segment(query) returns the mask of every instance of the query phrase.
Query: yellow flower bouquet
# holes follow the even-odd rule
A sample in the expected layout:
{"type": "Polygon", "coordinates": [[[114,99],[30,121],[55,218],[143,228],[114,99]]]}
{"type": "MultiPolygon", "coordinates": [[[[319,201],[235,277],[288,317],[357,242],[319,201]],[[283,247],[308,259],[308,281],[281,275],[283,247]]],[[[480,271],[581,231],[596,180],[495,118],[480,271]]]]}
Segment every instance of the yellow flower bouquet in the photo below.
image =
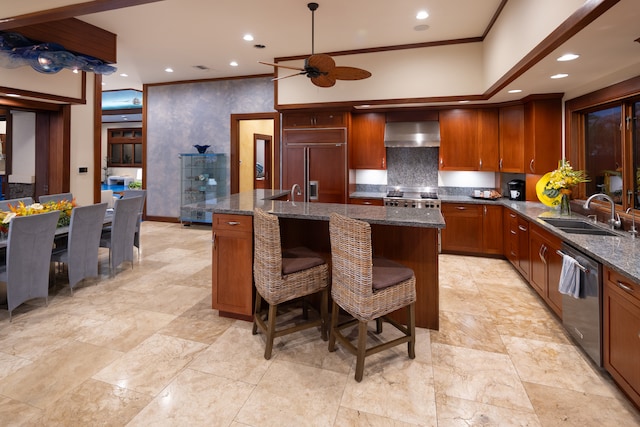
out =
{"type": "Polygon", "coordinates": [[[57,201],[51,201],[44,204],[34,203],[30,205],[25,205],[22,201],[16,206],[9,206],[10,211],[0,211],[0,232],[7,233],[11,219],[17,216],[23,216],[34,215],[57,210],[60,211],[60,217],[57,226],[59,227],[68,226],[70,223],[70,219],[72,210],[76,205],[75,199],[69,201],[65,200],[57,201]]]}
{"type": "Polygon", "coordinates": [[[564,190],[571,190],[572,188],[580,183],[589,181],[584,171],[579,170],[577,171],[573,169],[569,162],[565,160],[560,160],[558,166],[558,168],[550,173],[549,180],[544,188],[543,193],[550,198],[556,198],[564,190]]]}

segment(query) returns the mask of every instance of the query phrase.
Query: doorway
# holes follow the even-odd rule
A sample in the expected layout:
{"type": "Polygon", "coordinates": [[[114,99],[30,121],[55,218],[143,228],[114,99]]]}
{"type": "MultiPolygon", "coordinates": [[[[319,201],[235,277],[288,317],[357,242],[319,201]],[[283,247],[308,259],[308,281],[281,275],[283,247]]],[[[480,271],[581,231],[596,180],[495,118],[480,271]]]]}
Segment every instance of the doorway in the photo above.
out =
{"type": "Polygon", "coordinates": [[[231,194],[256,189],[272,189],[281,187],[280,164],[280,137],[279,133],[280,125],[279,113],[231,114],[230,181],[231,194]]]}

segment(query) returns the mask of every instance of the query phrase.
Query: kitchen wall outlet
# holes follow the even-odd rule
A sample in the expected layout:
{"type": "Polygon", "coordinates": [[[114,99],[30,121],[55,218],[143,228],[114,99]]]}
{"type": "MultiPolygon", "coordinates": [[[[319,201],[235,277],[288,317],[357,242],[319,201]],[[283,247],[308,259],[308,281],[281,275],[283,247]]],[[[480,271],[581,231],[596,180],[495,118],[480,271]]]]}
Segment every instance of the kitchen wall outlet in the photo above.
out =
{"type": "Polygon", "coordinates": [[[78,172],[82,174],[83,173],[87,173],[88,171],[88,167],[79,167],[79,168],[78,172]]]}

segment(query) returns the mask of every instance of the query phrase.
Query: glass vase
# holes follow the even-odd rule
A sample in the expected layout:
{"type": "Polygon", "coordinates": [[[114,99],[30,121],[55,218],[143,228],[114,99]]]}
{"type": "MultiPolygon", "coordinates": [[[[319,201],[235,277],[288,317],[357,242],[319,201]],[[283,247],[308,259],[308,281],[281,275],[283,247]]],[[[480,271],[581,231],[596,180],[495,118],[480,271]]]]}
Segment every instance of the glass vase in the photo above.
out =
{"type": "Polygon", "coordinates": [[[571,191],[570,189],[563,189],[559,191],[561,191],[560,210],[560,215],[571,215],[570,201],[571,191]]]}

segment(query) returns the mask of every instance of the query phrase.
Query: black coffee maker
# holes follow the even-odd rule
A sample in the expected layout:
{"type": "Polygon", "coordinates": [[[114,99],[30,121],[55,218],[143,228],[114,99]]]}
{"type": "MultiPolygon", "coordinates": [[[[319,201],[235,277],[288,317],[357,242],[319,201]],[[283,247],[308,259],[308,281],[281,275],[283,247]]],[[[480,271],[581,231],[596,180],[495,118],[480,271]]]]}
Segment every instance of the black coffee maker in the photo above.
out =
{"type": "Polygon", "coordinates": [[[525,182],[519,179],[515,179],[508,182],[509,195],[509,199],[512,200],[523,201],[526,199],[525,194],[525,182]]]}

